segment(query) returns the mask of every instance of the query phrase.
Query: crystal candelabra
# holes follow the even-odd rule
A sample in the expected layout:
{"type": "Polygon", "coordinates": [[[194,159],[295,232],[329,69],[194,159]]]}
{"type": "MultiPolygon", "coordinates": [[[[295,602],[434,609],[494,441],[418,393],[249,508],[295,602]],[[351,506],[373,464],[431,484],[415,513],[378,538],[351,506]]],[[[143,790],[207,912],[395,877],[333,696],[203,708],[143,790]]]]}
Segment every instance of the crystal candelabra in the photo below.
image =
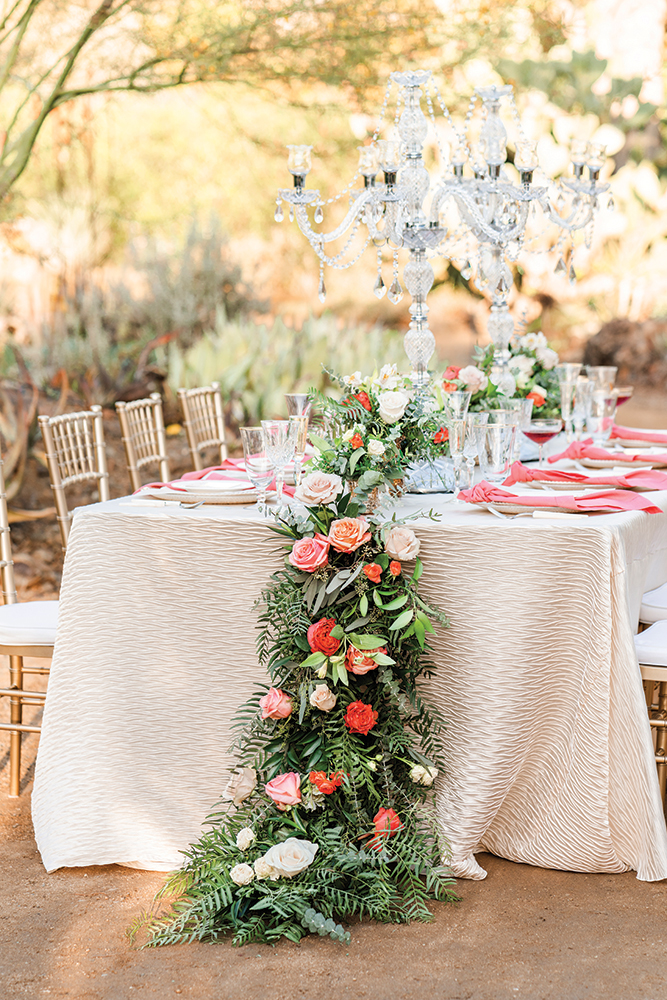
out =
{"type": "Polygon", "coordinates": [[[536,143],[525,138],[511,86],[476,88],[469,105],[462,131],[458,131],[429,71],[391,73],[378,125],[369,145],[359,147],[359,167],[347,188],[325,201],[318,191],[304,187],[311,165],[311,146],[289,146],[288,166],[295,187],[278,191],[275,219],[283,221],[283,200],[320,260],[319,299],[325,301],[324,265],[340,269],[353,266],[372,242],[377,254],[378,276],[373,290],[380,299],[387,291],[382,275],[382,254],[387,248],[393,256],[393,277],[387,295],[396,304],[404,294],[399,278],[399,250],[410,253],[403,270],[403,281],[412,298],[405,348],[417,388],[429,382],[428,363],[436,347],[428,322],[427,297],[435,278],[429,257],[439,255],[459,263],[462,277],[471,279],[491,298],[489,333],[495,347],[492,377],[502,393],[511,397],[516,385],[509,368],[509,343],[515,326],[507,302],[513,281],[510,265],[526,247],[530,214],[542,213],[533,223],[538,235],[554,223],[558,228],[556,271],[568,273],[563,242],[570,236],[569,277],[574,282],[574,233],[582,229],[589,247],[599,195],[609,189],[598,181],[604,162],[604,148],[594,143],[572,143],[572,177],[540,186],[532,182],[538,166],[536,143]],[[424,96],[436,134],[444,173],[433,184],[424,163],[424,145],[428,135],[428,122],[420,104],[424,96]],[[513,160],[520,182],[513,181],[506,170],[508,133],[500,116],[501,101],[507,101],[518,130],[513,160]],[[323,208],[342,199],[349,194],[350,207],[339,225],[329,231],[312,228],[309,212],[312,208],[314,225],[320,226],[324,219],[323,208]],[[398,88],[394,125],[399,139],[379,140],[393,84],[398,88]],[[434,94],[453,133],[450,158],[441,145],[433,107],[434,94]],[[467,135],[478,97],[482,105],[482,123],[475,146],[467,135]],[[326,246],[344,239],[337,253],[327,254],[326,246]],[[376,181],[379,170],[383,171],[383,183],[376,181]],[[361,175],[363,188],[353,187],[361,175]]]}

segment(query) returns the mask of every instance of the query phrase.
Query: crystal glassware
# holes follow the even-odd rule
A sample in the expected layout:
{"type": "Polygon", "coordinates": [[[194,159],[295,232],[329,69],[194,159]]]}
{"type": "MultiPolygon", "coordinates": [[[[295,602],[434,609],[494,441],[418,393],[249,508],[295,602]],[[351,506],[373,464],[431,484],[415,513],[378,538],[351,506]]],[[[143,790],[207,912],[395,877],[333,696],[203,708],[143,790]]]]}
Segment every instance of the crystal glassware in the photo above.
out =
{"type": "Polygon", "coordinates": [[[472,488],[474,480],[475,460],[480,456],[483,446],[485,431],[489,416],[488,412],[473,412],[466,415],[466,428],[463,452],[467,467],[468,477],[467,487],[472,488]]]}
{"type": "Polygon", "coordinates": [[[634,390],[633,386],[614,387],[612,394],[616,396],[617,403],[617,407],[621,406],[630,399],[633,394],[634,390]]]}
{"type": "Polygon", "coordinates": [[[308,420],[311,412],[311,400],[308,393],[292,393],[285,396],[289,417],[306,417],[305,431],[301,428],[297,433],[297,446],[294,461],[295,465],[294,472],[294,479],[297,486],[301,484],[303,463],[307,441],[308,420]]]}
{"type": "Polygon", "coordinates": [[[614,366],[586,366],[586,371],[589,379],[594,383],[597,390],[606,390],[610,392],[614,385],[618,369],[614,366]]]}
{"type": "Polygon", "coordinates": [[[461,487],[461,476],[464,454],[464,446],[466,434],[466,416],[459,418],[449,418],[447,421],[447,427],[449,434],[449,446],[454,468],[454,493],[458,493],[461,487]]]}
{"type": "Polygon", "coordinates": [[[617,402],[616,398],[609,390],[596,390],[591,393],[590,409],[587,420],[587,429],[592,437],[595,444],[602,445],[608,441],[613,427],[617,402]]]}
{"type": "Polygon", "coordinates": [[[568,382],[572,382],[576,380],[580,374],[582,365],[579,363],[560,363],[556,365],[555,370],[559,383],[568,382]]]}
{"type": "Polygon", "coordinates": [[[309,420],[307,415],[289,416],[289,423],[295,427],[294,477],[295,486],[300,486],[302,477],[302,468],[307,442],[309,420]]]}
{"type": "Polygon", "coordinates": [[[264,437],[266,454],[275,472],[276,480],[276,491],[278,502],[282,502],[283,496],[284,474],[285,467],[294,457],[297,441],[297,427],[288,420],[262,420],[262,429],[264,437]]]}
{"type": "Polygon", "coordinates": [[[265,508],[268,488],[274,476],[272,465],[266,452],[263,431],[261,427],[242,427],[240,431],[243,446],[245,467],[248,478],[259,492],[258,503],[261,511],[265,508]]]}
{"type": "Polygon", "coordinates": [[[524,430],[530,423],[532,417],[533,405],[533,400],[517,397],[503,400],[503,408],[501,412],[508,411],[508,415],[505,418],[506,421],[514,424],[516,428],[513,457],[515,461],[520,459],[522,440],[520,432],[524,430]]]}
{"type": "Polygon", "coordinates": [[[595,387],[593,382],[586,377],[580,376],[577,381],[574,393],[573,402],[572,417],[576,439],[580,440],[587,422],[590,413],[591,395],[595,387]]]}
{"type": "Polygon", "coordinates": [[[466,417],[472,393],[469,391],[457,390],[452,392],[445,392],[443,396],[445,412],[451,419],[462,419],[466,417]]]}
{"type": "Polygon", "coordinates": [[[545,444],[561,432],[564,422],[560,419],[544,419],[542,420],[532,420],[528,429],[523,432],[529,440],[538,445],[539,453],[538,467],[543,467],[543,449],[545,444]]]}
{"type": "Polygon", "coordinates": [[[508,422],[501,416],[491,412],[485,429],[482,448],[480,454],[480,464],[484,479],[495,484],[502,483],[508,476],[512,462],[516,425],[508,422]]]}
{"type": "Polygon", "coordinates": [[[569,443],[572,439],[573,435],[573,422],[572,424],[575,390],[576,392],[577,382],[573,380],[561,381],[560,386],[561,416],[564,422],[566,436],[569,443]]]}

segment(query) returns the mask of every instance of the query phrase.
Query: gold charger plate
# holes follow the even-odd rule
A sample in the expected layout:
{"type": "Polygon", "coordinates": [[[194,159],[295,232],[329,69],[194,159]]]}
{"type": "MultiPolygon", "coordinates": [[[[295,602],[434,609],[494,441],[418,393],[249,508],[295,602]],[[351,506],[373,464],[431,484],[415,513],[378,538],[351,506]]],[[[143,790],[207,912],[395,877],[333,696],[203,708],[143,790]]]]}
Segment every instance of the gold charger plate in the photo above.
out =
{"type": "Polygon", "coordinates": [[[602,460],[586,458],[581,458],[577,459],[580,465],[591,468],[611,468],[619,466],[628,467],[629,469],[648,468],[658,468],[667,466],[667,462],[663,461],[652,461],[649,457],[636,461],[632,461],[620,455],[612,460],[602,460]]]}
{"type": "Polygon", "coordinates": [[[258,500],[258,491],[254,489],[246,490],[236,493],[228,491],[197,493],[193,491],[171,491],[167,490],[157,491],[148,491],[139,495],[135,495],[135,499],[146,498],[181,502],[188,504],[202,503],[206,505],[253,504],[258,500]]]}
{"type": "Polygon", "coordinates": [[[512,514],[519,513],[530,513],[537,511],[548,513],[586,514],[593,512],[589,510],[581,511],[563,506],[545,506],[541,504],[519,504],[499,502],[480,502],[475,505],[486,509],[493,508],[502,513],[512,514]]]}

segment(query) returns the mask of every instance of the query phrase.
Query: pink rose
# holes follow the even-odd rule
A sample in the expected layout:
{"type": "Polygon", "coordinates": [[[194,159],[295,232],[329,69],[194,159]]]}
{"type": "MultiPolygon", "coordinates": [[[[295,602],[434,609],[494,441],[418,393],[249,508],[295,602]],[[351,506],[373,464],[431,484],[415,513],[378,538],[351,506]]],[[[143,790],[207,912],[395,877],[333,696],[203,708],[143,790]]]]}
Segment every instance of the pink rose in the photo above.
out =
{"type": "Polygon", "coordinates": [[[367,529],[367,522],[363,517],[357,518],[345,518],[333,521],[330,526],[328,540],[335,550],[342,553],[351,553],[371,539],[371,534],[367,529]]]}
{"type": "Polygon", "coordinates": [[[314,538],[306,537],[295,541],[287,560],[296,568],[305,572],[313,572],[320,567],[326,565],[328,561],[328,551],[331,543],[328,538],[318,533],[314,538]]]}
{"type": "Polygon", "coordinates": [[[356,675],[362,676],[373,670],[377,669],[378,663],[372,658],[372,654],[381,653],[386,654],[387,650],[386,647],[378,647],[372,650],[369,650],[364,653],[352,646],[349,646],[346,655],[346,667],[348,671],[356,675]]]}
{"type": "Polygon", "coordinates": [[[275,719],[281,719],[286,718],[291,714],[293,706],[292,700],[286,693],[281,690],[270,687],[266,695],[259,699],[259,705],[262,710],[262,719],[270,718],[275,719]]]}
{"type": "Polygon", "coordinates": [[[265,786],[265,790],[267,794],[275,803],[279,809],[284,810],[287,806],[296,805],[301,802],[300,784],[301,780],[300,775],[294,772],[289,772],[280,775],[268,782],[265,786]]]}

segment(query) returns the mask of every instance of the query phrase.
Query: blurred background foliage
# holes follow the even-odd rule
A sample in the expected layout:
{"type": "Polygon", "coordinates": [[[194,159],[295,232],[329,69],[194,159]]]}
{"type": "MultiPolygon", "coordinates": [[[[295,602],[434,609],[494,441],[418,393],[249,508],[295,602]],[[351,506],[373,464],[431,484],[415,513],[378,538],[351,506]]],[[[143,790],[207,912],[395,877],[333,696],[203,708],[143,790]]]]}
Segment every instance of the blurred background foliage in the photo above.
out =
{"type": "MultiPolygon", "coordinates": [[[[322,382],[321,362],[344,372],[401,360],[409,297],[398,306],[372,296],[375,257],[346,272],[327,272],[328,298],[324,309],[317,300],[317,263],[295,226],[274,224],[275,190],[288,184],[285,143],[311,143],[315,148],[311,183],[327,197],[347,183],[356,169],[356,147],[373,135],[388,73],[394,68],[430,67],[459,125],[475,86],[512,81],[527,134],[538,140],[541,165],[552,177],[567,172],[572,138],[603,141],[610,156],[604,178],[612,184],[616,210],[601,212],[591,248],[576,248],[577,286],[553,272],[557,258],[548,241],[519,266],[513,304],[516,316],[530,328],[541,328],[566,356],[579,357],[588,338],[616,316],[639,322],[667,315],[667,117],[663,86],[664,0],[493,0],[356,0],[235,0],[65,4],[27,1],[11,7],[0,36],[0,124],[6,133],[0,156],[1,193],[0,374],[5,387],[21,387],[21,416],[4,406],[6,428],[32,420],[31,392],[42,392],[63,406],[132,398],[162,387],[169,403],[177,387],[220,380],[228,393],[228,413],[236,423],[282,412],[282,392],[322,382]]],[[[431,314],[440,362],[465,363],[476,343],[485,343],[486,301],[445,261],[438,265],[431,314]]],[[[426,149],[429,166],[439,166],[435,138],[426,149]]]]}

